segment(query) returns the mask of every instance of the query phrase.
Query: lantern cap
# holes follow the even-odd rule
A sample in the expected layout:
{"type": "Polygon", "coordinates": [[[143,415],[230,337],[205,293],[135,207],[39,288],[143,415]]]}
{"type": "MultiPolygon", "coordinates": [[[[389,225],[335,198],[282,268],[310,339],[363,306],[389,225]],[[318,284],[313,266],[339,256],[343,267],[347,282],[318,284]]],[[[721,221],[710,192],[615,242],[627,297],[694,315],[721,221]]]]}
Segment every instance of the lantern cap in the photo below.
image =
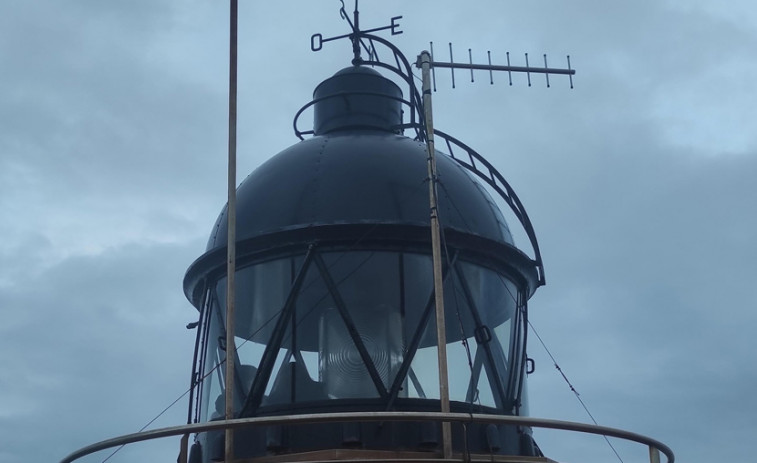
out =
{"type": "Polygon", "coordinates": [[[340,130],[375,129],[393,132],[402,124],[402,91],[396,84],[373,69],[363,66],[351,66],[341,70],[318,85],[314,92],[314,134],[321,135],[340,130]]]}

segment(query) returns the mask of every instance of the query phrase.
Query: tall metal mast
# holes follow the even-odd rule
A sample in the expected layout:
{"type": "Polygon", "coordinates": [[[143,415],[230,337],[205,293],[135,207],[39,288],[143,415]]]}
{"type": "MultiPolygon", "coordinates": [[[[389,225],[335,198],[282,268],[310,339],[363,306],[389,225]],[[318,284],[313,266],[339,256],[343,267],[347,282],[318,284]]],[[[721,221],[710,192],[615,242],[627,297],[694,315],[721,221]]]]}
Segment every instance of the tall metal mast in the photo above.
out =
{"type": "MultiPolygon", "coordinates": [[[[572,88],[572,75],[576,72],[570,68],[570,62],[568,56],[568,69],[547,68],[546,54],[544,58],[545,68],[518,67],[509,65],[509,53],[507,66],[492,65],[491,60],[485,65],[471,63],[455,63],[452,59],[452,47],[450,43],[450,62],[435,62],[429,51],[423,51],[418,57],[416,64],[422,70],[422,98],[428,159],[430,214],[430,224],[432,239],[433,272],[436,315],[436,328],[438,347],[439,381],[441,413],[450,413],[449,385],[446,346],[446,334],[440,232],[437,198],[437,175],[434,142],[434,133],[431,89],[432,71],[435,67],[451,68],[454,86],[454,69],[470,69],[473,81],[473,69],[493,71],[522,72],[529,73],[529,86],[530,84],[530,72],[544,73],[549,87],[549,74],[562,74],[570,76],[572,88]]],[[[450,422],[442,422],[442,438],[443,456],[446,460],[452,457],[451,426],[450,422]]],[[[526,54],[526,64],[528,59],[526,54]]]]}
{"type": "MultiPolygon", "coordinates": [[[[235,360],[235,300],[236,234],[236,149],[237,127],[237,46],[238,0],[230,0],[230,34],[229,89],[229,122],[228,145],[228,207],[227,212],[228,226],[227,249],[226,332],[225,419],[230,420],[234,418],[233,405],[234,366],[235,360]]],[[[225,462],[233,461],[233,430],[225,430],[225,462]]]]}
{"type": "MultiPolygon", "coordinates": [[[[436,329],[438,348],[439,381],[441,413],[450,413],[449,385],[446,346],[446,331],[444,307],[444,297],[442,267],[440,233],[437,198],[437,173],[434,144],[430,70],[431,57],[429,53],[424,51],[419,58],[422,71],[422,85],[423,103],[427,137],[429,188],[430,214],[430,223],[432,242],[433,276],[435,300],[436,329]]],[[[444,421],[442,425],[442,437],[443,455],[445,459],[451,458],[452,449],[451,436],[451,423],[444,421]]]]}

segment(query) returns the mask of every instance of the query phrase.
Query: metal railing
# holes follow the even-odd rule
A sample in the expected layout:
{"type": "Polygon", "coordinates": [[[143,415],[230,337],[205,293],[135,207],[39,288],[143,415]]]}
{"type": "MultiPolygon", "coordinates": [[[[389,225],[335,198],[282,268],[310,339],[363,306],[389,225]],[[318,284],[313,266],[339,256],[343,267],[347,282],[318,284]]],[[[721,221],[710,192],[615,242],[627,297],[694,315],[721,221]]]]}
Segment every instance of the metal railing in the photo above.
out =
{"type": "MultiPolygon", "coordinates": [[[[660,463],[660,453],[665,455],[668,463],[675,463],[673,451],[663,443],[644,435],[609,427],[574,422],[527,417],[479,414],[426,412],[349,412],[347,413],[328,413],[247,418],[191,424],[139,432],[101,441],[82,448],[65,457],[60,463],[70,463],[80,458],[102,450],[137,442],[173,436],[187,435],[195,433],[228,429],[237,429],[254,426],[286,425],[296,425],[322,423],[367,421],[425,421],[469,423],[473,422],[528,426],[538,428],[565,430],[617,438],[635,442],[648,446],[650,459],[650,463],[660,463]]],[[[460,458],[452,458],[447,461],[460,461],[460,458]]]]}

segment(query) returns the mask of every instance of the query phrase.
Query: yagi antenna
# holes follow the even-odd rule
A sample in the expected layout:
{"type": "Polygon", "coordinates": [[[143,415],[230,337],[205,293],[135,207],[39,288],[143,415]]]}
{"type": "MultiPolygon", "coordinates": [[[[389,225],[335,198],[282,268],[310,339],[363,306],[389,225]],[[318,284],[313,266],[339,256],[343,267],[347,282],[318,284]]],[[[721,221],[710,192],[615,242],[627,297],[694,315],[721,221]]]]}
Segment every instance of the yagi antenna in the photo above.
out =
{"type": "MultiPolygon", "coordinates": [[[[453,55],[453,47],[451,41],[449,44],[449,62],[435,60],[433,42],[430,42],[430,53],[431,61],[428,63],[432,73],[433,89],[437,92],[435,68],[449,68],[451,72],[452,88],[456,88],[455,69],[466,69],[470,70],[471,82],[475,82],[474,70],[480,70],[489,71],[490,84],[494,84],[494,80],[493,75],[494,71],[506,71],[508,74],[509,85],[513,86],[512,75],[513,72],[517,72],[526,73],[527,77],[528,86],[532,87],[531,76],[532,73],[544,74],[547,88],[551,88],[549,75],[568,75],[571,90],[573,86],[572,76],[576,73],[571,67],[569,54],[567,57],[567,68],[549,68],[547,60],[547,54],[543,54],[544,67],[530,67],[529,60],[528,52],[524,54],[525,62],[525,66],[512,66],[510,60],[510,53],[506,51],[506,65],[498,65],[492,64],[492,60],[491,51],[487,51],[488,64],[478,64],[473,62],[472,49],[468,48],[468,62],[455,62],[453,55]]],[[[416,65],[420,67],[420,60],[416,65]]]]}

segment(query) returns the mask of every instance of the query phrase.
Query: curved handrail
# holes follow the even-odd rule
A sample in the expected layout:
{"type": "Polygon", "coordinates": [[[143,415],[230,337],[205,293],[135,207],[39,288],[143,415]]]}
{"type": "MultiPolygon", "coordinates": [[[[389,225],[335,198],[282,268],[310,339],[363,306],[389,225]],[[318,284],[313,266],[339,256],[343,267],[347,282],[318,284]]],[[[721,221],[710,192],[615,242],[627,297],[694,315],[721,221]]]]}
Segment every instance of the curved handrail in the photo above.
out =
{"type": "Polygon", "coordinates": [[[292,425],[337,422],[372,421],[425,421],[474,422],[529,426],[541,428],[565,430],[613,437],[636,442],[648,446],[651,454],[658,451],[666,455],[668,463],[675,463],[674,453],[668,446],[652,438],[639,434],[614,428],[583,423],[529,417],[479,414],[426,412],[343,412],[263,417],[258,417],[190,424],[139,432],[101,441],[82,448],[65,457],[59,463],[70,463],[80,458],[102,450],[132,443],[166,437],[210,431],[241,428],[251,426],[278,425],[285,424],[292,425]]]}
{"type": "Polygon", "coordinates": [[[434,128],[434,133],[444,140],[449,151],[449,156],[460,165],[476,175],[494,189],[508,205],[519,221],[527,235],[534,253],[534,262],[538,270],[540,286],[546,284],[544,267],[538,240],[532,224],[524,206],[515,192],[500,172],[486,159],[472,148],[454,137],[434,128]],[[455,156],[453,145],[463,150],[468,156],[468,161],[455,156]],[[477,162],[485,167],[486,173],[478,167],[477,162]]]}

